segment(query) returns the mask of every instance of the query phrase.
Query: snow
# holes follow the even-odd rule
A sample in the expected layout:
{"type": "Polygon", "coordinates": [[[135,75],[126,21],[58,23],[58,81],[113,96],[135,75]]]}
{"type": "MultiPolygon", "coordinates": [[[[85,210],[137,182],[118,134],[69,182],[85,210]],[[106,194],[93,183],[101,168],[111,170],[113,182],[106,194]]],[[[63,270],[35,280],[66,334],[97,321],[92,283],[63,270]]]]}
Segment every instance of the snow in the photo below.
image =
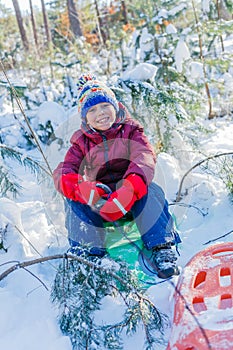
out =
{"type": "Polygon", "coordinates": [[[188,48],[185,42],[181,39],[180,39],[177,44],[175,51],[175,62],[177,69],[178,72],[182,72],[183,64],[184,62],[190,58],[190,53],[188,48]]]}
{"type": "Polygon", "coordinates": [[[208,13],[210,10],[210,0],[202,0],[202,8],[203,12],[204,12],[208,13]]]}
{"type": "MultiPolygon", "coordinates": [[[[0,282],[0,348],[10,350],[42,350],[71,350],[70,340],[61,333],[57,320],[58,311],[50,301],[50,289],[56,273],[56,265],[52,263],[45,263],[41,265],[35,265],[29,269],[38,279],[34,277],[25,270],[16,270],[0,282]]],[[[4,239],[4,245],[8,252],[0,251],[1,273],[16,262],[67,251],[68,246],[64,224],[64,218],[62,201],[59,197],[54,200],[54,191],[51,184],[49,188],[44,181],[38,184],[34,176],[21,167],[14,163],[14,168],[21,181],[23,188],[22,196],[15,200],[4,198],[0,198],[0,218],[2,227],[9,223],[4,239]]],[[[232,230],[232,205],[229,199],[227,191],[222,181],[214,175],[207,174],[198,168],[187,176],[183,190],[187,189],[188,193],[182,198],[182,205],[171,205],[170,210],[176,217],[179,230],[183,241],[179,248],[181,253],[178,262],[182,269],[190,259],[198,252],[206,247],[205,243],[218,237],[232,230]]],[[[158,157],[155,179],[164,188],[169,204],[174,201],[182,176],[193,165],[195,161],[204,158],[199,155],[183,158],[161,153],[158,157]]],[[[203,120],[203,126],[210,129],[211,133],[200,136],[200,151],[204,154],[214,154],[218,152],[232,152],[232,145],[233,123],[231,118],[226,116],[215,121],[209,121],[203,120]]],[[[75,107],[66,113],[61,107],[54,103],[43,103],[37,112],[39,119],[44,122],[48,118],[55,118],[57,125],[55,132],[58,139],[62,139],[68,148],[69,137],[80,124],[75,107]]],[[[166,282],[149,288],[147,293],[158,308],[167,314],[171,321],[173,312],[173,297],[174,289],[172,283],[166,282]]],[[[98,320],[116,320],[121,316],[122,306],[119,299],[106,297],[103,301],[100,311],[95,315],[98,320]]],[[[61,149],[59,143],[56,141],[44,150],[53,169],[63,157],[65,149],[61,149]]],[[[140,328],[133,337],[124,336],[124,350],[142,350],[144,337],[140,328]]],[[[232,310],[219,310],[203,317],[203,322],[209,326],[215,327],[215,321],[232,316],[232,310]]],[[[140,79],[145,78],[145,74],[151,77],[155,74],[151,66],[145,64],[133,72],[140,79]]],[[[177,154],[183,145],[181,140],[175,132],[173,143],[177,148],[177,154]]],[[[232,240],[233,236],[229,235],[219,241],[228,242],[232,240]]],[[[156,350],[166,350],[166,344],[157,346],[156,350]]],[[[6,119],[7,106],[0,111],[6,119]]],[[[165,334],[167,340],[169,339],[170,327],[165,334]]],[[[35,150],[31,150],[31,155],[39,156],[35,150]]],[[[174,277],[173,283],[178,282],[178,277],[174,277]]],[[[213,301],[209,300],[212,306],[213,301]]]]}
{"type": "Polygon", "coordinates": [[[146,57],[147,53],[153,51],[154,45],[154,39],[153,35],[149,33],[147,27],[143,28],[141,34],[139,42],[140,50],[140,58],[143,62],[146,57]]]}
{"type": "Polygon", "coordinates": [[[200,80],[204,78],[203,68],[203,64],[199,62],[196,62],[192,61],[189,66],[191,78],[190,80],[193,79],[193,80],[196,79],[200,80]]]}
{"type": "Polygon", "coordinates": [[[36,116],[39,124],[45,125],[48,120],[53,121],[54,126],[56,127],[60,125],[64,120],[66,117],[66,113],[63,107],[57,103],[52,101],[47,101],[42,103],[39,107],[37,111],[37,112],[36,116]]]}
{"type": "Polygon", "coordinates": [[[176,34],[177,33],[177,29],[176,28],[173,24],[169,23],[166,27],[166,30],[167,34],[176,34]]]}
{"type": "Polygon", "coordinates": [[[129,79],[136,80],[145,81],[149,79],[149,80],[153,80],[155,77],[157,71],[157,67],[156,66],[149,63],[139,63],[137,66],[130,70],[126,70],[122,75],[122,79],[125,80],[129,79]]]}

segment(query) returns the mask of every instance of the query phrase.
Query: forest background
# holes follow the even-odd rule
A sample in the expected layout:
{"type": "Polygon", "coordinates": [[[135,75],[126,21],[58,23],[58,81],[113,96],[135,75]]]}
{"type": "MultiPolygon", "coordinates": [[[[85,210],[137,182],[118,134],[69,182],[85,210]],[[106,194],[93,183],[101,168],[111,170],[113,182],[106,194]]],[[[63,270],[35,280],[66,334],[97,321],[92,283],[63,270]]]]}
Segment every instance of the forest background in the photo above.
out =
{"type": "MultiPolygon", "coordinates": [[[[43,101],[50,100],[63,105],[66,110],[76,105],[75,82],[82,71],[91,71],[109,82],[115,90],[117,97],[125,103],[133,115],[142,122],[157,152],[166,151],[173,152],[171,145],[173,127],[170,116],[180,123],[184,123],[188,118],[197,129],[199,117],[211,119],[232,113],[232,54],[231,50],[233,22],[232,18],[233,4],[232,0],[200,1],[192,1],[188,4],[184,1],[147,1],[143,4],[139,1],[76,1],[72,0],[46,1],[38,1],[28,0],[28,10],[20,10],[20,1],[13,0],[11,9],[5,6],[4,1],[0,1],[0,42],[2,75],[1,84],[3,96],[8,89],[8,98],[13,101],[15,97],[21,98],[30,115],[43,101]],[[134,67],[141,66],[141,77],[135,76],[134,67]],[[153,128],[148,117],[153,113],[153,128]],[[6,75],[12,78],[10,87],[6,75]],[[143,110],[146,105],[147,113],[143,110]]],[[[34,125],[40,141],[46,143],[53,133],[55,125],[49,119],[34,125]]],[[[28,139],[28,147],[31,142],[25,130],[21,128],[24,137],[28,139]]],[[[187,134],[190,143],[194,142],[191,133],[187,134]]]]}

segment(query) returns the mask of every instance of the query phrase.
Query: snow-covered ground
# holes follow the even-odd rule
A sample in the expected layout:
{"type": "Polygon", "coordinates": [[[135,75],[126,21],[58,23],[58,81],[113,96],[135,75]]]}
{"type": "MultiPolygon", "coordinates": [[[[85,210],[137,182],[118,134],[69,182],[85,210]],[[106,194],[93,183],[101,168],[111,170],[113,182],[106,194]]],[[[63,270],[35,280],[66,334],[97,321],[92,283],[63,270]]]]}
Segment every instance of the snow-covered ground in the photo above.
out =
{"type": "MultiPolygon", "coordinates": [[[[27,268],[31,273],[24,269],[16,270],[0,282],[0,349],[11,350],[72,350],[69,338],[62,335],[58,325],[57,318],[58,311],[50,301],[50,290],[56,271],[56,264],[52,262],[27,268]]],[[[52,186],[42,182],[39,185],[34,176],[17,164],[13,164],[14,169],[21,181],[23,188],[22,195],[15,200],[4,198],[0,198],[0,214],[1,228],[9,223],[4,239],[4,246],[8,252],[0,251],[1,273],[17,262],[63,252],[68,248],[65,229],[63,228],[64,218],[61,199],[53,196],[54,192],[52,186]]],[[[183,190],[188,189],[188,194],[181,199],[182,205],[171,205],[170,210],[175,214],[182,240],[179,248],[180,252],[179,265],[183,268],[193,255],[206,247],[205,243],[232,230],[232,219],[233,207],[223,182],[216,176],[209,174],[198,168],[188,175],[184,183],[183,190]]],[[[200,153],[195,154],[186,149],[187,155],[183,152],[183,156],[176,158],[166,154],[159,154],[156,175],[156,180],[165,190],[169,203],[174,201],[183,174],[201,158],[200,153]]],[[[233,120],[229,117],[208,121],[202,121],[204,127],[210,129],[212,133],[200,135],[200,151],[206,155],[232,151],[233,120]]],[[[157,307],[172,319],[174,286],[167,282],[148,288],[148,293],[157,307]]],[[[104,319],[115,318],[121,311],[118,301],[106,299],[98,316],[104,319]]],[[[137,333],[132,337],[124,336],[124,350],[142,350],[144,338],[142,330],[138,329],[137,333]]],[[[52,167],[63,158],[63,153],[59,151],[59,145],[55,143],[45,150],[52,167]]],[[[57,135],[63,138],[62,129],[68,136],[76,126],[73,122],[58,128],[57,135]]],[[[225,242],[232,241],[232,235],[230,234],[217,242],[225,242]]],[[[68,118],[78,123],[74,110],[71,112],[68,118]]],[[[155,349],[166,350],[166,344],[155,349]]],[[[35,155],[36,150],[28,152],[31,156],[35,155]]],[[[50,108],[55,108],[49,104],[47,112],[51,113],[50,108]]],[[[166,337],[169,337],[170,329],[167,329],[166,337]]],[[[172,282],[177,283],[178,276],[172,282]]]]}

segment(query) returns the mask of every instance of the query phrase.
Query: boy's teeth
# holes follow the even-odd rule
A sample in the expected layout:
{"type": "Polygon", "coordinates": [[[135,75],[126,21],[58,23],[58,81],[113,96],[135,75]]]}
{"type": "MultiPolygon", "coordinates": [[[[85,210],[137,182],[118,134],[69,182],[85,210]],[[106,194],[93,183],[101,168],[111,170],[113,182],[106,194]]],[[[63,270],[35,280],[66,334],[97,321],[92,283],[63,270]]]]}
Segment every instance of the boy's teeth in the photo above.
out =
{"type": "Polygon", "coordinates": [[[99,119],[99,123],[105,122],[107,119],[108,118],[104,118],[100,120],[99,119]]]}

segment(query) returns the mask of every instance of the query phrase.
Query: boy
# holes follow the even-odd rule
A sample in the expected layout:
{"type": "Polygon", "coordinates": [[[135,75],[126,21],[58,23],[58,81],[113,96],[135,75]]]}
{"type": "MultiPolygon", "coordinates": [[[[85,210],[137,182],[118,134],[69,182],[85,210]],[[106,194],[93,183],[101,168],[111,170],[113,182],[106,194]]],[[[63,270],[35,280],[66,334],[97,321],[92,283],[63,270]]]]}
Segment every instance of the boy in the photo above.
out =
{"type": "Polygon", "coordinates": [[[161,278],[168,278],[179,273],[176,263],[177,258],[172,246],[180,242],[179,235],[174,230],[172,218],[168,210],[168,204],[160,187],[152,182],[156,160],[154,152],[140,124],[131,118],[125,107],[119,102],[111,89],[91,75],[82,75],[78,83],[78,110],[82,120],[81,129],[76,131],[71,138],[71,146],[67,152],[64,161],[60,163],[54,172],[54,182],[57,189],[67,198],[66,205],[66,225],[71,246],[82,250],[82,242],[88,243],[90,247],[89,255],[105,256],[106,251],[104,243],[105,237],[104,220],[113,222],[121,218],[130,212],[136,223],[146,249],[152,250],[152,262],[157,274],[161,278]],[[106,194],[103,188],[104,184],[108,186],[112,191],[99,211],[96,210],[95,205],[106,194]]]}

